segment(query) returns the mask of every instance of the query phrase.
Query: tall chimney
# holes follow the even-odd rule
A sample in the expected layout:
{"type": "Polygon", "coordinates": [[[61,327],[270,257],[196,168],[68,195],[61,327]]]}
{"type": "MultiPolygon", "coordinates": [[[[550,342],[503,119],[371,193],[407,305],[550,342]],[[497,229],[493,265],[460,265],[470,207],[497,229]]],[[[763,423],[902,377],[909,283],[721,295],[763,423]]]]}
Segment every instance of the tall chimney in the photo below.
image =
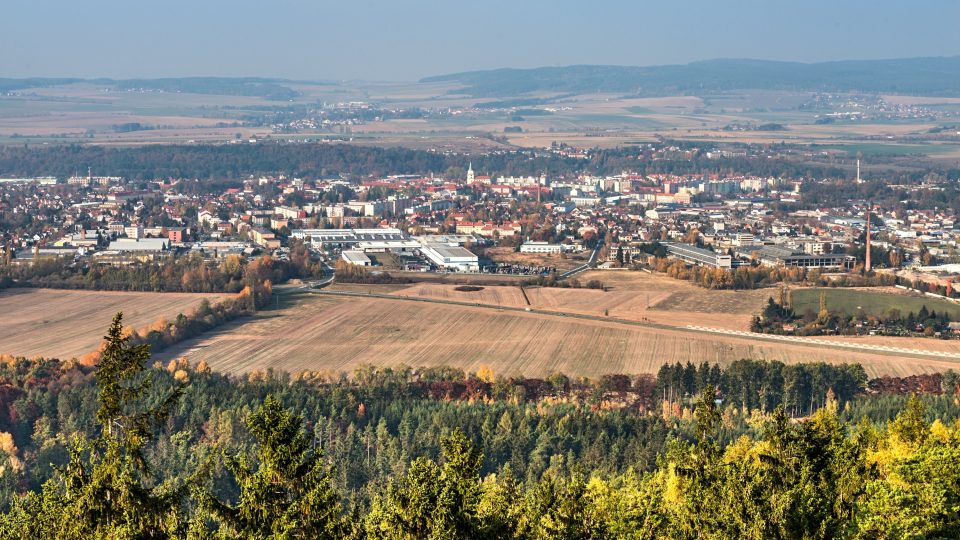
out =
{"type": "Polygon", "coordinates": [[[871,245],[870,232],[871,210],[871,206],[872,205],[868,204],[867,213],[866,236],[865,270],[865,272],[869,272],[871,269],[871,245]]]}

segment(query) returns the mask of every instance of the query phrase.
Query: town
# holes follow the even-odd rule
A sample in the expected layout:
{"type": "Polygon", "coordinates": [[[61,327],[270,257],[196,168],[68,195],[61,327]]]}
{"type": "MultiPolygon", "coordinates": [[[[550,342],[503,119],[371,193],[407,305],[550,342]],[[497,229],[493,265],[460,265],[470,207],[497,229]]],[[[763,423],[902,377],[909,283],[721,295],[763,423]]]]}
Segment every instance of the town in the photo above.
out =
{"type": "MultiPolygon", "coordinates": [[[[135,189],[121,177],[80,175],[64,178],[0,178],[2,220],[8,225],[3,243],[5,262],[18,265],[39,257],[66,257],[83,264],[122,265],[197,252],[210,260],[232,255],[270,254],[283,259],[291,242],[304,242],[316,257],[331,265],[340,260],[372,270],[549,275],[594,266],[620,267],[649,262],[653,242],[663,246],[666,256],[694,265],[730,270],[745,266],[785,267],[834,273],[873,271],[920,276],[945,288],[960,271],[955,258],[958,233],[956,212],[948,208],[884,207],[866,200],[840,201],[834,206],[805,198],[806,189],[828,181],[811,178],[758,177],[744,174],[710,175],[635,174],[628,171],[615,175],[513,176],[507,171],[474,171],[469,162],[462,177],[406,175],[310,179],[264,176],[229,183],[221,191],[188,178],[139,182],[135,189]],[[872,258],[866,259],[867,220],[871,223],[872,258]]],[[[888,186],[906,195],[942,190],[935,181],[918,185],[888,186]]]]}

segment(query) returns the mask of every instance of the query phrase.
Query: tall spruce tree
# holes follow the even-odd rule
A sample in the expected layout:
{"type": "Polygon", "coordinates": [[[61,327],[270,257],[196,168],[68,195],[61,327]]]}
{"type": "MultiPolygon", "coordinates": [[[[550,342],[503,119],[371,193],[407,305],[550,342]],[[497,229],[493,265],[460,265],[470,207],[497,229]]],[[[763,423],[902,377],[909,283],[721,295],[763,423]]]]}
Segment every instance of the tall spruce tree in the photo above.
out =
{"type": "Polygon", "coordinates": [[[411,540],[416,539],[463,539],[476,538],[482,531],[496,527],[485,527],[478,517],[478,507],[481,495],[479,474],[483,456],[469,441],[458,427],[449,435],[441,439],[443,465],[438,465],[428,458],[419,458],[413,461],[406,475],[393,482],[388,488],[386,496],[376,501],[366,523],[367,537],[371,539],[411,540]]]}
{"type": "Polygon", "coordinates": [[[144,449],[153,439],[182,393],[180,387],[158,399],[159,403],[151,406],[145,403],[151,384],[144,365],[150,358],[148,346],[129,346],[122,324],[122,313],[118,313],[110,326],[96,371],[96,378],[99,389],[99,408],[96,416],[100,434],[92,440],[76,437],[71,444],[69,463],[45,485],[41,494],[23,502],[20,508],[25,514],[17,521],[25,526],[20,538],[86,539],[91,538],[132,539],[168,538],[183,533],[182,507],[187,491],[186,482],[159,482],[144,458],[144,449]]]}
{"type": "Polygon", "coordinates": [[[209,492],[197,490],[201,508],[218,526],[215,536],[223,538],[270,539],[340,539],[347,534],[346,523],[341,514],[341,508],[320,452],[311,450],[311,443],[304,432],[302,417],[288,412],[273,395],[268,395],[260,408],[248,418],[247,427],[258,443],[258,465],[255,469],[244,455],[225,454],[226,467],[232,473],[239,488],[239,498],[236,504],[221,501],[209,492]]]}

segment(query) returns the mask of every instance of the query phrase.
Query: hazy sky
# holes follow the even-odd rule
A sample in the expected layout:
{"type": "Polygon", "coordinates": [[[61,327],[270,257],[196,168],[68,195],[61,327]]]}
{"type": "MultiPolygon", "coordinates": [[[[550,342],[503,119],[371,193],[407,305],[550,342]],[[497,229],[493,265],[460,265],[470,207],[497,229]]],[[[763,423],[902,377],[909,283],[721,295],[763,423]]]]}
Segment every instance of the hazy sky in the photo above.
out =
{"type": "Polygon", "coordinates": [[[0,9],[0,77],[53,76],[157,77],[203,75],[232,76],[271,76],[308,79],[371,79],[412,80],[429,75],[488,68],[583,64],[655,65],[723,57],[806,61],[960,55],[960,0],[674,0],[662,2],[639,0],[475,0],[350,0],[3,0],[0,9]]]}

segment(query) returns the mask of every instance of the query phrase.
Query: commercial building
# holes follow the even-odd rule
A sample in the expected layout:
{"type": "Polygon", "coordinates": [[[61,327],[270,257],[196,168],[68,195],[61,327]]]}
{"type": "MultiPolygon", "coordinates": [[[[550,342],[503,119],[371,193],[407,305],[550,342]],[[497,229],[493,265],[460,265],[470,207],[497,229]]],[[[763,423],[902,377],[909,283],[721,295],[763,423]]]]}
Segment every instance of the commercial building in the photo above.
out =
{"type": "Polygon", "coordinates": [[[341,253],[341,258],[349,264],[357,266],[371,266],[372,263],[369,257],[361,251],[348,250],[341,253]]]}
{"type": "Polygon", "coordinates": [[[460,272],[479,272],[479,257],[463,247],[452,245],[429,243],[424,245],[420,250],[423,256],[434,265],[447,271],[460,272]]]}
{"type": "Polygon", "coordinates": [[[669,257],[681,260],[690,264],[714,268],[731,269],[733,265],[732,258],[730,255],[715,252],[697,247],[691,244],[679,243],[664,243],[669,257]]]}
{"type": "Polygon", "coordinates": [[[764,265],[774,266],[831,269],[842,270],[852,268],[856,261],[855,257],[843,254],[810,254],[797,251],[787,247],[771,246],[749,246],[735,250],[735,254],[741,258],[755,260],[764,265]]]}
{"type": "Polygon", "coordinates": [[[280,247],[280,240],[276,238],[273,232],[259,227],[253,227],[250,232],[251,238],[257,245],[269,249],[276,249],[280,247]]]}
{"type": "Polygon", "coordinates": [[[571,251],[574,247],[560,244],[552,244],[541,241],[528,241],[520,246],[520,253],[547,254],[558,254],[564,252],[571,251]]]}

